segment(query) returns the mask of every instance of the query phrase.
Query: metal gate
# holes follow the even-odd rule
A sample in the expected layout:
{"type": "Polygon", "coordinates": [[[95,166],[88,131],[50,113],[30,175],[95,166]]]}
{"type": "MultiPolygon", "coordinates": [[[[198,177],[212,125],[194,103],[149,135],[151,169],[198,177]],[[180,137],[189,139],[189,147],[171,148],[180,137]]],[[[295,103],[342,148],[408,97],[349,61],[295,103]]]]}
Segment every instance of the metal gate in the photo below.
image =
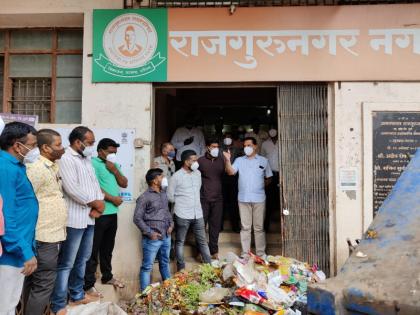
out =
{"type": "Polygon", "coordinates": [[[283,212],[281,216],[282,230],[282,250],[284,255],[296,258],[311,263],[316,263],[328,276],[330,272],[329,226],[328,161],[328,88],[326,84],[285,84],[278,87],[279,137],[280,145],[282,208],[289,210],[283,212]]]}

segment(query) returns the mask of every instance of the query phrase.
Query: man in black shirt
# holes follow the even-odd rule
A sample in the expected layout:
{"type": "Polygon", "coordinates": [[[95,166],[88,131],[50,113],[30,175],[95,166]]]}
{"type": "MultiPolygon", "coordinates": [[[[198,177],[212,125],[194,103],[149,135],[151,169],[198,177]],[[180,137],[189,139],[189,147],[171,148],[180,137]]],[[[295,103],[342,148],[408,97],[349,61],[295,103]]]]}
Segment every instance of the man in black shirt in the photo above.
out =
{"type": "Polygon", "coordinates": [[[225,165],[224,158],[220,155],[219,148],[219,142],[215,139],[207,139],[206,144],[206,152],[204,156],[199,158],[198,161],[202,179],[201,195],[201,202],[205,224],[208,223],[209,229],[209,248],[213,259],[218,259],[218,240],[221,227],[221,222],[223,214],[223,204],[222,181],[223,175],[225,171],[225,165]]]}

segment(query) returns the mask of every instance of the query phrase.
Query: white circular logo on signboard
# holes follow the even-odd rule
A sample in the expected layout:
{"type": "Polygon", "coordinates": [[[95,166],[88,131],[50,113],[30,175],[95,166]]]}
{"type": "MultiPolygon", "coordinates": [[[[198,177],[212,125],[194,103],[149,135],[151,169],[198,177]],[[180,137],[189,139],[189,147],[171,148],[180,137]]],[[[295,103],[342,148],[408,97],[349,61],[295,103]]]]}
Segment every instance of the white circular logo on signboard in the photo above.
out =
{"type": "Polygon", "coordinates": [[[114,64],[123,68],[135,68],[146,64],[153,56],[156,50],[158,41],[157,33],[153,25],[148,19],[141,15],[133,13],[127,13],[119,16],[113,19],[107,26],[103,35],[103,45],[104,51],[107,56],[114,64]]]}

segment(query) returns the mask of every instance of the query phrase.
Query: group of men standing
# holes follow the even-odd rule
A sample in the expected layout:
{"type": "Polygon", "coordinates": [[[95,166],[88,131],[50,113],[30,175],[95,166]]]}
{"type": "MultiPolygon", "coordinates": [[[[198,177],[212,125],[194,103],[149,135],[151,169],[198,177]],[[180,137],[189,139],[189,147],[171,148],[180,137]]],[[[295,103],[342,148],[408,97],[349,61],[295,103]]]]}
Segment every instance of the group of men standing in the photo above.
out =
{"type": "MultiPolygon", "coordinates": [[[[3,286],[0,296],[0,315],[13,315],[22,293],[25,314],[41,315],[50,303],[52,314],[66,315],[66,306],[89,303],[102,297],[95,287],[96,278],[95,273],[99,262],[103,283],[122,289],[125,285],[113,276],[111,262],[118,222],[118,208],[123,202],[119,191],[127,186],[127,180],[116,161],[119,144],[108,138],[101,139],[95,148],[96,139],[93,131],[83,126],[76,127],[69,135],[69,146],[65,151],[60,133],[51,129],[36,130],[27,124],[15,122],[6,125],[0,136],[0,266],[0,282],[3,286]],[[98,157],[91,157],[96,149],[98,157]]],[[[238,208],[240,219],[240,234],[243,256],[248,255],[251,247],[251,237],[253,228],[257,255],[266,256],[264,220],[266,213],[266,189],[272,181],[273,170],[278,173],[278,155],[277,132],[270,129],[270,138],[259,147],[256,137],[233,137],[227,132],[222,140],[209,138],[205,142],[201,131],[188,124],[176,132],[171,143],[161,145],[161,155],[154,160],[154,165],[145,176],[148,188],[137,200],[133,220],[142,232],[141,246],[144,254],[139,278],[141,291],[149,285],[153,264],[157,258],[163,280],[170,277],[171,234],[175,234],[175,254],[178,270],[185,269],[184,246],[189,230],[192,229],[203,263],[210,263],[212,259],[218,259],[218,241],[223,219],[223,209],[229,203],[238,208]],[[206,227],[208,226],[209,236],[207,242],[206,227]],[[258,152],[268,155],[263,157],[258,152]]]]}
{"type": "MultiPolygon", "coordinates": [[[[230,133],[225,134],[223,140],[210,138],[205,141],[201,131],[190,124],[178,129],[170,142],[161,145],[161,155],[155,158],[153,168],[147,172],[146,177],[149,189],[138,198],[134,216],[134,221],[143,234],[143,259],[140,274],[140,287],[143,291],[150,283],[150,275],[155,259],[159,260],[159,267],[163,281],[169,277],[169,256],[171,244],[170,232],[175,231],[175,254],[178,271],[185,268],[184,253],[184,245],[189,231],[191,228],[203,263],[210,263],[212,259],[218,259],[218,241],[223,219],[224,197],[229,196],[229,192],[234,192],[235,181],[230,182],[230,190],[226,192],[228,178],[237,178],[235,202],[239,209],[240,219],[240,233],[242,256],[247,256],[251,248],[252,228],[255,236],[256,254],[262,256],[266,256],[266,242],[264,224],[266,213],[266,188],[270,186],[273,176],[271,162],[279,164],[278,156],[277,131],[273,129],[269,131],[270,138],[264,142],[262,150],[269,158],[259,155],[260,149],[256,138],[251,136],[241,139],[241,149],[233,145],[236,139],[232,139],[230,133]],[[206,235],[206,226],[208,226],[208,243],[206,235]]],[[[278,164],[275,169],[278,177],[278,164]]]]}
{"type": "Polygon", "coordinates": [[[122,283],[114,278],[112,272],[111,261],[117,227],[117,212],[122,200],[119,194],[120,187],[127,187],[127,182],[115,160],[115,155],[119,146],[115,141],[107,138],[100,140],[96,148],[99,157],[92,158],[95,148],[95,137],[93,131],[86,127],[81,126],[72,130],[69,136],[69,147],[65,150],[59,133],[51,129],[44,129],[37,131],[31,126],[18,122],[13,122],[6,125],[0,136],[0,199],[3,203],[2,212],[4,216],[4,232],[0,239],[3,251],[0,257],[0,282],[2,286],[0,297],[0,315],[13,315],[22,293],[24,314],[42,315],[49,303],[53,314],[66,314],[66,307],[68,303],[76,305],[89,303],[99,298],[100,294],[94,287],[96,280],[95,274],[99,258],[102,277],[102,283],[122,287],[122,283]]]}

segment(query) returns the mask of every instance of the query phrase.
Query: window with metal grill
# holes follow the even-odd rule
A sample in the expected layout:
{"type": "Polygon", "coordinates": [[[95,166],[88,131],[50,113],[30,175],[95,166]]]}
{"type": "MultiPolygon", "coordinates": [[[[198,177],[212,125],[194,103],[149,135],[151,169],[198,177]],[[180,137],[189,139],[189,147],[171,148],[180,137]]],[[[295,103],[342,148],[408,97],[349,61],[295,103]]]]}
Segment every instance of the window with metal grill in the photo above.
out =
{"type": "Polygon", "coordinates": [[[0,31],[0,71],[4,79],[0,87],[4,94],[0,95],[3,105],[3,111],[19,114],[38,115],[40,123],[81,123],[82,79],[82,63],[83,31],[79,29],[13,29],[0,31]]]}
{"type": "Polygon", "coordinates": [[[51,103],[51,78],[16,78],[12,80],[12,94],[10,101],[11,112],[16,114],[33,115],[38,115],[40,123],[47,123],[50,121],[51,103]]]}

